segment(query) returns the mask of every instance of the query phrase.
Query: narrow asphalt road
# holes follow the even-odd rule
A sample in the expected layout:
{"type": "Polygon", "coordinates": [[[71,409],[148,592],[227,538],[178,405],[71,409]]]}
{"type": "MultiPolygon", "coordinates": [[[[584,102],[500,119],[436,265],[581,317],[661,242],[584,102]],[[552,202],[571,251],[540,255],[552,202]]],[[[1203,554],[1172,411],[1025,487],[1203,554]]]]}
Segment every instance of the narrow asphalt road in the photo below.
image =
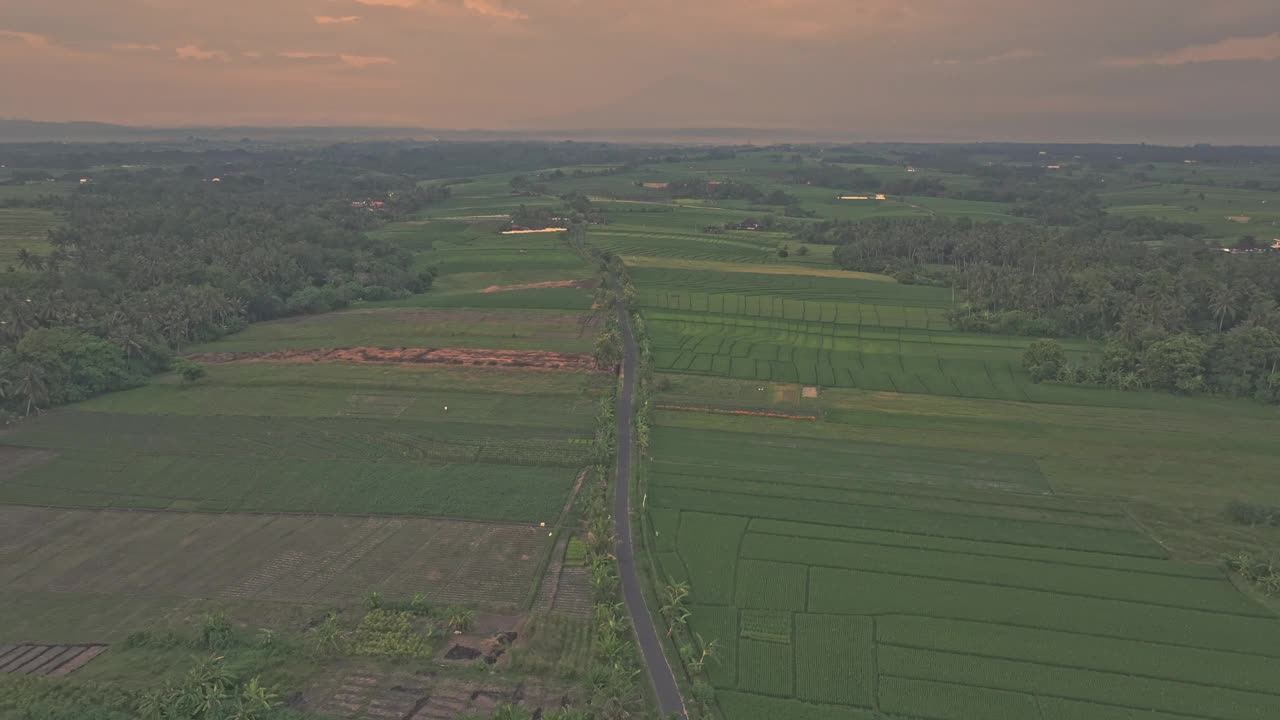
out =
{"type": "Polygon", "coordinates": [[[622,592],[660,712],[666,715],[673,714],[681,718],[688,717],[671,667],[663,652],[659,635],[647,607],[642,585],[636,571],[631,529],[630,492],[632,477],[632,446],[633,392],[637,369],[637,347],[626,308],[618,302],[618,318],[623,340],[622,382],[615,411],[616,418],[617,458],[614,510],[616,529],[616,553],[622,592]]]}

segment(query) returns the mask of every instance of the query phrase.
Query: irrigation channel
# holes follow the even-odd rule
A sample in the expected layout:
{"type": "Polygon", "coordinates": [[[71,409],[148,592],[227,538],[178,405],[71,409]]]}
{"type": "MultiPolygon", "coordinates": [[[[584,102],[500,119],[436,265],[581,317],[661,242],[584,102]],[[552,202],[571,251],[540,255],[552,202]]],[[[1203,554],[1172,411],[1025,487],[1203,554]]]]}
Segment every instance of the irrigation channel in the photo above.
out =
{"type": "MultiPolygon", "coordinates": [[[[616,527],[616,553],[622,591],[660,713],[686,718],[687,714],[673,671],[663,651],[658,633],[647,607],[642,585],[636,571],[631,531],[631,485],[633,476],[632,457],[633,439],[632,435],[633,395],[637,369],[637,348],[627,308],[621,300],[622,293],[619,288],[617,309],[623,344],[622,381],[615,410],[616,422],[616,478],[614,504],[614,516],[616,527]]],[[[613,278],[616,290],[618,281],[613,278]]]]}

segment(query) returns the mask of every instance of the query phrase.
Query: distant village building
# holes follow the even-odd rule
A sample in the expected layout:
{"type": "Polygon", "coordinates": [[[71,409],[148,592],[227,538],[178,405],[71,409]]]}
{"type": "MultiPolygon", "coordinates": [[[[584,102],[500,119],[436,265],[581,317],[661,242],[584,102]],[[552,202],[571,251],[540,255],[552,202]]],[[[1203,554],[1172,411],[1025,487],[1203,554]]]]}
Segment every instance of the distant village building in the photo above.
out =
{"type": "Polygon", "coordinates": [[[1061,165],[1047,165],[1046,164],[1045,169],[1050,170],[1057,170],[1061,169],[1061,165]]]}
{"type": "Polygon", "coordinates": [[[650,189],[665,189],[669,187],[669,182],[646,182],[642,184],[642,187],[650,189]]]}
{"type": "Polygon", "coordinates": [[[906,167],[906,172],[911,173],[915,173],[916,169],[911,166],[906,167]]]}
{"type": "Polygon", "coordinates": [[[1223,252],[1233,254],[1267,254],[1276,252],[1280,252],[1280,238],[1276,238],[1270,247],[1247,247],[1243,248],[1239,247],[1223,248],[1223,252]]]}

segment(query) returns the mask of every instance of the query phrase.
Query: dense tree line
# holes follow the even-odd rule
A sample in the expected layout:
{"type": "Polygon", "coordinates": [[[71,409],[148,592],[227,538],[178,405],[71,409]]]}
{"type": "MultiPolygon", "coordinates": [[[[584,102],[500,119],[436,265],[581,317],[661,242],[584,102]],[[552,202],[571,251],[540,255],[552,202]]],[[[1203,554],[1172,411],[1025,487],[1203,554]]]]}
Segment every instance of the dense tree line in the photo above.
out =
{"type": "Polygon", "coordinates": [[[249,322],[288,315],[332,310],[357,300],[381,300],[428,289],[432,276],[411,270],[411,254],[387,241],[371,238],[365,231],[448,196],[447,186],[419,187],[412,179],[356,167],[338,173],[332,165],[300,154],[287,163],[272,155],[255,165],[246,160],[230,173],[220,166],[215,183],[210,170],[194,166],[101,172],[70,196],[56,200],[67,221],[50,232],[51,252],[20,254],[21,271],[0,272],[0,410],[24,413],[140,382],[143,377],[167,366],[171,352],[192,343],[214,339],[249,322]]]}
{"type": "Polygon", "coordinates": [[[1106,341],[1102,357],[1083,364],[1033,362],[1041,378],[1124,387],[1151,387],[1182,391],[1207,390],[1229,395],[1280,401],[1280,253],[1234,255],[1178,233],[1188,226],[1152,220],[1105,220],[1069,229],[1030,225],[927,218],[814,225],[800,232],[800,240],[838,244],[833,259],[845,269],[891,273],[903,280],[953,285],[959,298],[950,320],[959,329],[1009,334],[1088,337],[1106,341]]]}
{"type": "Polygon", "coordinates": [[[603,224],[607,222],[606,214],[592,203],[588,197],[580,193],[570,193],[560,197],[564,202],[563,206],[555,207],[521,205],[511,212],[507,228],[519,230],[539,230],[558,227],[565,228],[578,224],[603,224]]]}

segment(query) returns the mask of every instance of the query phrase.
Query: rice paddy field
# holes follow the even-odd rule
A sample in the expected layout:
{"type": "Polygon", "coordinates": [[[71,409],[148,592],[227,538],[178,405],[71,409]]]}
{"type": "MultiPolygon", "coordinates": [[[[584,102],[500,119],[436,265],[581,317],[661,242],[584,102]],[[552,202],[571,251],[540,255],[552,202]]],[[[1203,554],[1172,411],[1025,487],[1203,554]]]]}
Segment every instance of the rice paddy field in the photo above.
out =
{"type": "MultiPolygon", "coordinates": [[[[545,196],[514,195],[506,172],[453,185],[451,200],[373,232],[414,253],[415,269],[435,274],[430,292],[326,314],[262,323],[212,344],[182,349],[208,359],[206,380],[184,387],[173,377],[63,408],[0,431],[0,643],[117,642],[157,617],[189,620],[213,602],[252,622],[354,602],[371,590],[506,613],[533,612],[511,666],[517,673],[583,678],[593,671],[589,619],[539,606],[548,575],[587,583],[570,535],[561,533],[609,374],[550,368],[485,366],[502,352],[585,356],[594,346],[593,271],[557,234],[502,236],[498,232],[518,206],[560,208],[563,193],[584,192],[608,218],[587,231],[590,245],[619,254],[630,269],[659,375],[650,446],[642,457],[639,535],[660,581],[690,583],[693,630],[721,648],[706,666],[720,720],[1270,720],[1280,716],[1280,609],[1223,568],[1227,553],[1280,549],[1280,529],[1236,525],[1222,511],[1230,501],[1280,505],[1280,415],[1260,404],[1032,383],[1020,366],[1029,338],[963,333],[950,325],[951,291],[836,268],[828,245],[800,248],[788,233],[715,228],[782,211],[741,201],[673,200],[642,182],[740,180],[794,194],[814,220],[937,215],[1018,222],[1009,204],[924,197],[841,202],[839,190],[792,184],[779,150],[741,150],[736,157],[652,164],[608,175],[548,181],[545,196]],[[338,348],[452,348],[481,360],[459,365],[332,358],[338,348]]],[[[1107,211],[1205,223],[1215,237],[1269,236],[1274,193],[1207,186],[1183,193],[1186,168],[1160,166],[1146,184],[1108,178],[1107,211]]],[[[956,190],[982,187],[979,178],[923,168],[908,176],[900,147],[888,165],[850,165],[885,181],[934,176],[956,190]]],[[[13,238],[53,219],[0,210],[0,267],[13,238]]],[[[1064,340],[1069,357],[1080,360],[1101,350],[1084,340],[1064,340]]]]}
{"type": "Polygon", "coordinates": [[[1230,244],[1243,235],[1252,235],[1269,246],[1273,238],[1280,238],[1280,195],[1270,192],[1201,185],[1168,184],[1150,183],[1101,194],[1108,213],[1120,216],[1148,216],[1176,222],[1203,224],[1212,236],[1230,244]]]}
{"type": "MultiPolygon", "coordinates": [[[[431,308],[406,307],[397,304],[378,308],[366,307],[321,315],[301,316],[254,324],[231,337],[190,348],[192,352],[254,352],[359,347],[411,347],[422,348],[445,347],[590,352],[593,335],[584,325],[583,314],[550,309],[499,306],[492,308],[482,306],[431,308]]],[[[483,296],[523,295],[533,291],[478,293],[483,296]]]]}
{"type": "MultiPolygon", "coordinates": [[[[744,201],[664,203],[660,190],[639,189],[614,175],[593,190],[590,178],[571,182],[607,209],[610,223],[589,228],[588,242],[621,255],[631,271],[660,378],[652,441],[641,470],[644,536],[660,582],[689,582],[693,630],[721,647],[707,667],[723,719],[866,720],[1239,720],[1280,716],[1280,616],[1274,603],[1226,573],[1223,557],[1243,549],[1265,552],[1280,545],[1276,530],[1233,524],[1223,511],[1231,500],[1275,504],[1280,420],[1273,409],[1249,403],[1036,384],[1021,370],[1021,357],[1031,338],[964,333],[950,326],[951,291],[837,270],[827,248],[810,247],[802,256],[785,233],[708,229],[761,214],[744,201]]],[[[651,166],[633,173],[636,180],[737,179],[795,194],[822,219],[935,215],[1018,222],[1009,205],[922,197],[860,203],[835,200],[836,192],[778,183],[778,165],[761,154],[743,153],[737,159],[651,166]]],[[[1224,236],[1237,222],[1151,212],[1151,206],[1170,204],[1166,187],[1104,193],[1109,212],[1202,222],[1224,236]]],[[[1083,359],[1101,350],[1090,342],[1064,340],[1069,357],[1083,359]]],[[[1222,190],[1225,205],[1269,199],[1222,190]]],[[[941,173],[949,188],[978,187],[976,180],[941,173]]],[[[867,166],[863,170],[897,180],[902,167],[867,166]]]]}
{"type": "Polygon", "coordinates": [[[907,718],[955,720],[1114,718],[1271,718],[1280,712],[1280,616],[1231,582],[1217,558],[1223,541],[1267,543],[1269,531],[1232,528],[1215,511],[1228,496],[1259,501],[1274,496],[1275,436],[1280,424],[1273,414],[1234,412],[1230,404],[1170,403],[1159,409],[1052,407],[1015,402],[823,389],[817,398],[804,398],[800,386],[683,376],[661,394],[645,476],[647,535],[662,576],[691,584],[693,630],[721,644],[720,662],[708,664],[725,718],[907,718]],[[1178,514],[1189,508],[1207,509],[1193,522],[1178,514]],[[1222,443],[1232,447],[1230,459],[1213,452],[1222,443]]]}
{"type": "MultiPolygon", "coordinates": [[[[883,277],[789,266],[786,272],[754,272],[746,264],[701,270],[653,267],[642,258],[633,273],[654,349],[656,366],[662,370],[781,382],[899,392],[1044,402],[1092,401],[1101,395],[1076,392],[1076,388],[1034,385],[1021,368],[1021,357],[1032,338],[953,332],[945,316],[952,303],[949,289],[902,285],[883,277]]],[[[1066,349],[1078,359],[1098,350],[1086,342],[1066,342],[1066,349]]]]}
{"type": "Polygon", "coordinates": [[[555,520],[585,459],[599,381],[579,374],[557,379],[552,372],[471,368],[461,369],[231,363],[211,366],[208,382],[192,388],[162,383],[108,396],[23,422],[0,438],[15,453],[39,453],[42,460],[0,484],[0,501],[19,504],[102,508],[414,515],[526,522],[555,520]],[[493,378],[506,372],[533,375],[515,389],[515,379],[493,378]]]}
{"type": "Polygon", "coordinates": [[[0,272],[12,266],[17,270],[17,258],[20,250],[24,249],[34,253],[45,254],[50,247],[47,241],[47,232],[59,222],[57,214],[49,210],[29,208],[0,208],[0,272]]]}

